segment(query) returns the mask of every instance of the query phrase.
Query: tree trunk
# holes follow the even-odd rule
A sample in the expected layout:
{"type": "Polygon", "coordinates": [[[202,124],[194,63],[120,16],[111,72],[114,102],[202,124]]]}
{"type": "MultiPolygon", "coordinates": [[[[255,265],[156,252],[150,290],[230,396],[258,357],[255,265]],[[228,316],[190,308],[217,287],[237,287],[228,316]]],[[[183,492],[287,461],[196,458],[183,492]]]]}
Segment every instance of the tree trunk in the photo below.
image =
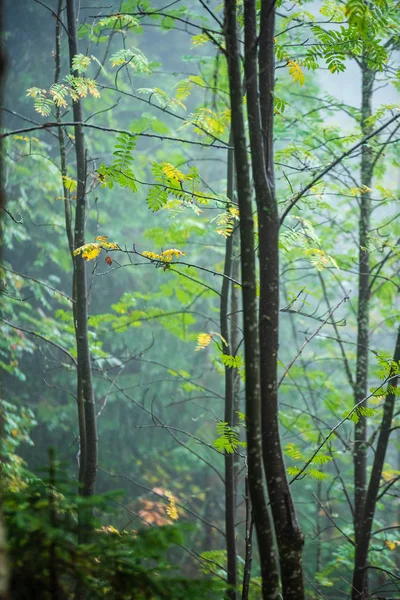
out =
{"type": "MultiPolygon", "coordinates": [[[[260,296],[259,331],[260,335],[263,459],[274,525],[278,545],[283,599],[288,600],[301,600],[304,596],[302,561],[303,537],[298,524],[286,473],[279,432],[277,363],[279,338],[279,221],[275,189],[273,150],[274,88],[275,71],[274,50],[275,0],[262,0],[261,7],[258,60],[259,90],[259,110],[257,110],[258,89],[255,64],[246,74],[248,97],[249,125],[252,142],[253,172],[257,200],[259,231],[260,296]]],[[[251,34],[252,42],[246,43],[247,54],[254,64],[256,39],[254,30],[251,34]]]]}
{"type": "MultiPolygon", "coordinates": [[[[85,426],[84,436],[81,435],[81,463],[80,474],[81,492],[85,497],[94,494],[97,466],[97,431],[95,406],[92,379],[91,359],[90,355],[88,333],[88,305],[86,275],[86,265],[81,256],[75,256],[74,261],[74,319],[77,349],[77,385],[78,407],[83,407],[85,426]]],[[[77,191],[74,233],[74,242],[75,248],[82,246],[85,242],[86,202],[86,153],[84,133],[82,125],[83,119],[81,99],[77,99],[73,105],[73,113],[75,124],[75,145],[77,176],[77,191]]],[[[75,9],[73,0],[67,0],[67,21],[71,72],[73,59],[79,52],[77,39],[75,9]]],[[[73,76],[78,76],[78,72],[74,72],[73,76]]]]}
{"type": "MultiPolygon", "coordinates": [[[[225,526],[227,557],[227,579],[228,587],[226,595],[227,600],[237,600],[237,564],[235,518],[235,475],[234,454],[225,451],[225,526]]],[[[230,341],[229,318],[228,319],[230,280],[232,269],[233,236],[229,235],[226,240],[224,275],[221,292],[220,313],[220,328],[223,339],[222,344],[223,354],[230,356],[233,352],[230,341]]],[[[225,366],[225,403],[224,420],[230,428],[234,426],[234,373],[231,367],[225,366]]],[[[227,171],[227,198],[233,200],[234,172],[234,161],[233,152],[230,148],[228,152],[227,171]]]]}
{"type": "Polygon", "coordinates": [[[237,21],[236,0],[225,0],[225,33],[230,92],[232,134],[240,215],[242,286],[244,341],[246,380],[246,418],[248,453],[248,483],[258,543],[263,587],[263,600],[276,600],[279,596],[279,587],[272,533],[263,484],[261,444],[261,418],[259,364],[259,345],[257,315],[256,274],[252,198],[243,111],[242,90],[237,33],[237,21]]]}
{"type": "MultiPolygon", "coordinates": [[[[369,251],[369,235],[371,211],[371,202],[370,193],[368,190],[360,194],[359,201],[360,208],[359,223],[359,275],[357,325],[357,342],[356,375],[354,390],[354,401],[356,405],[368,395],[368,369],[369,335],[370,264],[369,251]]],[[[368,457],[367,434],[367,417],[358,413],[358,421],[354,427],[354,449],[353,453],[354,475],[354,520],[355,540],[358,544],[362,525],[367,485],[367,465],[368,457]]],[[[363,138],[371,132],[371,126],[366,125],[366,119],[372,115],[372,88],[374,80],[374,72],[368,68],[364,58],[362,58],[362,91],[361,124],[363,138]]],[[[368,145],[363,145],[361,151],[361,187],[370,188],[373,175],[373,154],[368,145]]],[[[366,598],[368,594],[368,576],[365,572],[364,583],[364,592],[366,598]]]]}
{"type": "MultiPolygon", "coordinates": [[[[357,326],[357,345],[356,376],[354,400],[356,404],[368,395],[368,363],[369,341],[369,314],[370,280],[369,237],[371,206],[370,191],[360,194],[359,243],[359,276],[357,326]]],[[[367,482],[367,418],[359,414],[359,420],[354,429],[354,518],[355,536],[357,541],[361,525],[362,514],[364,506],[367,482]]],[[[361,119],[362,137],[368,135],[371,131],[371,127],[366,125],[366,119],[372,115],[371,103],[374,74],[362,60],[362,98],[361,119]]],[[[371,150],[367,145],[363,145],[361,152],[361,188],[365,186],[370,189],[373,173],[373,156],[371,150]]]]}
{"type": "MultiPolygon", "coordinates": [[[[396,372],[396,367],[393,366],[391,370],[387,393],[384,404],[382,420],[375,452],[372,469],[361,520],[361,525],[358,536],[356,547],[352,587],[352,600],[362,600],[367,599],[365,582],[368,552],[374,516],[379,489],[385,458],[390,436],[396,396],[396,390],[399,378],[396,372]]],[[[397,365],[397,370],[400,359],[400,326],[397,335],[396,345],[393,360],[397,365]]]]}
{"type": "MultiPolygon", "coordinates": [[[[60,168],[62,183],[66,232],[71,256],[73,272],[73,283],[72,287],[74,323],[76,323],[76,315],[75,311],[76,303],[75,293],[76,289],[75,283],[75,260],[73,256],[74,246],[72,223],[72,214],[70,193],[65,184],[65,179],[68,175],[66,154],[65,137],[63,127],[58,127],[58,134],[60,157],[60,168]]],[[[84,466],[86,463],[86,439],[85,416],[82,394],[78,393],[77,400],[78,423],[80,444],[79,463],[79,482],[83,482],[84,470],[84,466]]],[[[61,66],[61,27],[62,7],[65,0],[58,0],[56,28],[55,72],[55,83],[59,83],[61,66]]],[[[57,123],[61,123],[61,110],[59,106],[56,106],[56,117],[57,123]]]]}

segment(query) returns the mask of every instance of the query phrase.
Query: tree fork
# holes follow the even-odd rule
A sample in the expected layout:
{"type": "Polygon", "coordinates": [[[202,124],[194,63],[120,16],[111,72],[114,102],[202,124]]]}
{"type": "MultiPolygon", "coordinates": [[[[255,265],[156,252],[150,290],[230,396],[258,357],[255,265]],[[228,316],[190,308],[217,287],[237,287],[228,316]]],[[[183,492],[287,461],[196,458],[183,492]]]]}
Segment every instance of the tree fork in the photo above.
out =
{"type": "Polygon", "coordinates": [[[253,171],[257,200],[259,227],[260,300],[259,305],[259,322],[261,373],[261,392],[263,455],[264,467],[278,547],[283,599],[288,600],[302,600],[304,596],[304,586],[302,562],[303,536],[299,526],[287,478],[279,431],[278,388],[277,369],[279,335],[279,220],[275,189],[273,142],[275,61],[274,54],[275,0],[262,0],[258,49],[258,76],[259,96],[257,90],[256,64],[247,75],[248,95],[253,87],[252,103],[248,97],[249,125],[253,131],[254,147],[251,152],[254,157],[253,171]],[[257,97],[259,98],[259,110],[257,106],[257,97]],[[249,118],[253,109],[253,119],[249,118]],[[262,131],[262,140],[258,130],[262,131]],[[260,155],[264,158],[262,165],[260,155]]]}
{"type": "Polygon", "coordinates": [[[240,218],[243,318],[246,379],[245,393],[246,397],[246,415],[248,454],[248,483],[258,543],[263,587],[263,600],[277,600],[280,593],[272,530],[264,491],[261,446],[261,416],[259,366],[259,346],[257,312],[256,276],[252,196],[242,102],[242,90],[237,33],[237,23],[236,0],[225,0],[225,20],[224,24],[230,93],[232,131],[240,218]]]}

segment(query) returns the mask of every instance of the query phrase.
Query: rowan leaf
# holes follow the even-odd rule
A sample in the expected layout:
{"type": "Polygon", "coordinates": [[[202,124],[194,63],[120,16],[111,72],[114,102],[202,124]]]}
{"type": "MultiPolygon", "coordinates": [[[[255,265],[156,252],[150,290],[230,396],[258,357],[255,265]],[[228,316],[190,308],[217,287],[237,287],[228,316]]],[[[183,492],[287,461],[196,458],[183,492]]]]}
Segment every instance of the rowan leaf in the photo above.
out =
{"type": "Polygon", "coordinates": [[[169,179],[176,181],[182,181],[185,179],[185,175],[175,167],[171,164],[166,162],[162,162],[162,171],[166,176],[169,179]]]}
{"type": "Polygon", "coordinates": [[[293,61],[289,60],[287,64],[289,68],[289,73],[295,82],[300,84],[300,86],[304,86],[305,80],[304,74],[299,64],[295,61],[293,61]]]}
{"type": "Polygon", "coordinates": [[[200,333],[198,336],[197,341],[197,345],[195,349],[197,351],[204,349],[210,345],[212,338],[211,334],[207,333],[200,333]]]}
{"type": "Polygon", "coordinates": [[[119,245],[113,242],[107,242],[107,236],[97,236],[95,242],[86,244],[74,250],[73,256],[82,255],[82,258],[88,261],[93,260],[99,255],[102,249],[109,250],[113,249],[116,250],[120,250],[119,245]]]}

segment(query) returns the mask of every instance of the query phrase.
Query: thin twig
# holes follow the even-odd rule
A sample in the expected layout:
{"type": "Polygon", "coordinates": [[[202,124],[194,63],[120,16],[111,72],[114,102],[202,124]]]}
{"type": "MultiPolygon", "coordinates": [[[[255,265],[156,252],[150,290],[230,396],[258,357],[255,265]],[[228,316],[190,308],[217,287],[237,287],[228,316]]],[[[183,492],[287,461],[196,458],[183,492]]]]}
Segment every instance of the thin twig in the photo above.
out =
{"type": "Polygon", "coordinates": [[[207,143],[169,136],[139,132],[132,132],[127,130],[114,128],[87,123],[80,121],[69,121],[60,123],[54,122],[49,122],[39,125],[20,129],[7,132],[0,135],[0,139],[12,136],[39,130],[47,130],[53,128],[79,126],[107,132],[124,134],[131,138],[142,137],[153,138],[161,140],[174,141],[180,143],[184,143],[204,147],[208,147],[225,150],[229,148],[228,144],[224,145],[218,145],[213,143],[207,143]]]}
{"type": "Polygon", "coordinates": [[[16,330],[18,330],[41,339],[49,344],[53,346],[65,354],[72,362],[77,367],[77,362],[70,352],[57,343],[34,331],[26,329],[20,326],[15,325],[4,319],[0,317],[0,321],[4,323],[8,326],[16,330]]]}

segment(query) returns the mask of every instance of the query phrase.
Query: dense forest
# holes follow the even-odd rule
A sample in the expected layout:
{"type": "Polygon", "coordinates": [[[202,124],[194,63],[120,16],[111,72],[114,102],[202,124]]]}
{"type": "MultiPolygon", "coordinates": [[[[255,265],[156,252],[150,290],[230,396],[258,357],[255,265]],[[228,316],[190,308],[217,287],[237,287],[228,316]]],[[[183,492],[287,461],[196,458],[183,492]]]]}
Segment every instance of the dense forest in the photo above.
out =
{"type": "Polygon", "coordinates": [[[400,367],[399,241],[400,91],[400,6],[398,0],[118,0],[3,0],[1,23],[1,236],[0,397],[1,447],[0,600],[151,600],[281,600],[400,599],[400,411],[397,386],[400,367]]]}

